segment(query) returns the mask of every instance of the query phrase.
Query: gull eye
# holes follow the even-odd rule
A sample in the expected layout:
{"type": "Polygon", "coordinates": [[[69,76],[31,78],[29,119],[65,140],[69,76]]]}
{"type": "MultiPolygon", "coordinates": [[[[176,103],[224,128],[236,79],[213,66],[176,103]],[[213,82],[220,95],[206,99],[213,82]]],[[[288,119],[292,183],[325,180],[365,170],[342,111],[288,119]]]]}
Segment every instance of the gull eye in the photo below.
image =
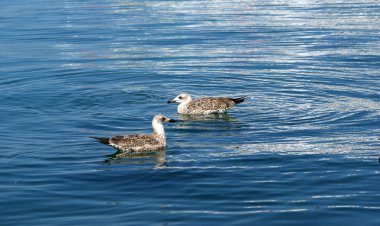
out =
{"type": "Polygon", "coordinates": [[[183,97],[181,96],[179,96],[179,99],[183,99],[183,97]]]}

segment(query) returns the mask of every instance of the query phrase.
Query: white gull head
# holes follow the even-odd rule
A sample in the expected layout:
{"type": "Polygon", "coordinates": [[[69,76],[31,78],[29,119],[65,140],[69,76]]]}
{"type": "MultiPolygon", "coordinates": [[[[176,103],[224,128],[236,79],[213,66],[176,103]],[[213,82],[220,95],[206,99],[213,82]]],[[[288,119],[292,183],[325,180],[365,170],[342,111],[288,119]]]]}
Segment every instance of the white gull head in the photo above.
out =
{"type": "Polygon", "coordinates": [[[180,113],[185,113],[186,110],[188,105],[192,100],[191,96],[190,95],[185,93],[182,93],[173,99],[168,101],[168,103],[180,103],[177,108],[177,112],[180,113]]]}
{"type": "Polygon", "coordinates": [[[163,124],[169,122],[175,122],[175,120],[173,119],[168,118],[163,115],[157,115],[153,118],[152,122],[153,132],[153,136],[161,143],[166,144],[166,139],[165,132],[163,124]]]}
{"type": "Polygon", "coordinates": [[[174,103],[172,102],[181,103],[188,103],[192,101],[192,99],[190,95],[185,93],[182,93],[180,94],[176,97],[173,99],[167,102],[170,103],[174,103]]]}

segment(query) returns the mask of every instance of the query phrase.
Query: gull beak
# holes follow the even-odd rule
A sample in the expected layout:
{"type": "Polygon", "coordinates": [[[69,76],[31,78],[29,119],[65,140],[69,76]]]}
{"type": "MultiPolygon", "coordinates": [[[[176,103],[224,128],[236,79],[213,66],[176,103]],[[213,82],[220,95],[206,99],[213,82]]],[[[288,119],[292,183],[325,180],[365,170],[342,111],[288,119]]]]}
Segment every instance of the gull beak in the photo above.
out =
{"type": "Polygon", "coordinates": [[[168,122],[172,123],[176,122],[176,120],[168,118],[166,118],[165,117],[164,122],[168,122]]]}
{"type": "Polygon", "coordinates": [[[167,101],[168,105],[170,103],[175,103],[176,102],[173,98],[172,100],[167,101]]]}

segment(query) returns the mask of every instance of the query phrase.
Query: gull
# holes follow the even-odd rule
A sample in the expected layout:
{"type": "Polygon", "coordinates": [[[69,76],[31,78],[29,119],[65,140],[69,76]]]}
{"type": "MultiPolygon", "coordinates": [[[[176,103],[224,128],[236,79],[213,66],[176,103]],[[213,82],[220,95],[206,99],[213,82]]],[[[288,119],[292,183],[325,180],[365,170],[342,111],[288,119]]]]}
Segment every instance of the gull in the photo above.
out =
{"type": "Polygon", "coordinates": [[[168,103],[173,103],[175,102],[180,103],[176,111],[180,114],[206,114],[223,113],[237,104],[244,102],[246,97],[235,98],[221,97],[205,97],[193,100],[189,94],[183,93],[173,99],[168,101],[168,103]]]}
{"type": "Polygon", "coordinates": [[[128,152],[136,152],[151,151],[155,151],[166,147],[166,138],[163,124],[167,122],[175,122],[174,119],[167,118],[162,115],[155,115],[152,121],[153,133],[148,135],[149,134],[137,134],[122,136],[114,136],[109,138],[105,137],[90,137],[95,139],[104,144],[108,145],[117,149],[121,151],[128,152]]]}

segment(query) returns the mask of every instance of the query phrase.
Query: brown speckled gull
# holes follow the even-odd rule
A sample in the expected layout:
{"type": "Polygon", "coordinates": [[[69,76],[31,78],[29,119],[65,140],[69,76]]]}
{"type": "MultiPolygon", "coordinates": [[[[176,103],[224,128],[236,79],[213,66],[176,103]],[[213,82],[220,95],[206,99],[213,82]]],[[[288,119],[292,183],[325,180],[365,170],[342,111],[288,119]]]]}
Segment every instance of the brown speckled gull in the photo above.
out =
{"type": "Polygon", "coordinates": [[[181,114],[203,114],[224,113],[235,105],[244,102],[246,97],[235,98],[221,97],[205,97],[193,100],[189,94],[182,93],[172,100],[169,100],[168,103],[172,103],[175,102],[180,103],[176,111],[181,114]]]}
{"type": "Polygon", "coordinates": [[[156,115],[152,121],[153,133],[148,135],[146,134],[138,134],[123,136],[115,136],[110,138],[100,137],[91,137],[102,143],[110,146],[122,151],[133,152],[153,151],[161,149],[166,146],[166,137],[163,125],[163,123],[170,122],[175,122],[175,120],[167,118],[162,115],[156,115]]]}

